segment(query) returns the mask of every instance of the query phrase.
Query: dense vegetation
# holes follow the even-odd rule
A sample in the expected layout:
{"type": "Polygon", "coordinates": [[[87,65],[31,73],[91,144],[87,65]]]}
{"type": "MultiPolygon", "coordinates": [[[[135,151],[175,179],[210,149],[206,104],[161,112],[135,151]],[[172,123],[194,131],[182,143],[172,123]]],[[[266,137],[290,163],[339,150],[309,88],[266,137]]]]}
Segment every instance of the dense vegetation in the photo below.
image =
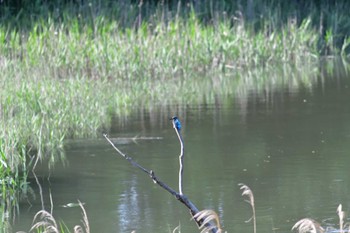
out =
{"type": "MultiPolygon", "coordinates": [[[[334,3],[326,1],[280,1],[247,1],[246,5],[238,1],[195,1],[191,4],[184,1],[146,1],[142,2],[124,1],[33,1],[1,1],[0,6],[0,68],[2,72],[0,99],[0,114],[1,122],[0,153],[1,207],[16,203],[15,193],[19,190],[26,191],[26,176],[37,160],[47,158],[53,164],[63,156],[63,143],[66,138],[93,136],[103,129],[108,129],[111,117],[115,115],[126,115],[134,108],[160,103],[195,101],[205,95],[209,102],[212,91],[234,90],[243,76],[250,79],[241,81],[250,83],[259,82],[251,72],[262,67],[272,73],[271,68],[280,63],[303,70],[311,63],[317,63],[322,55],[347,55],[350,42],[346,33],[350,30],[347,1],[334,3]],[[202,77],[206,73],[216,73],[208,79],[202,77]],[[232,81],[227,75],[240,77],[232,81]]],[[[270,79],[278,79],[278,75],[270,75],[270,79]]]]}
{"type": "Polygon", "coordinates": [[[216,1],[208,0],[204,1],[186,0],[150,0],[146,1],[128,0],[107,0],[97,1],[93,0],[89,1],[81,0],[39,0],[35,1],[25,0],[5,0],[0,2],[1,24],[22,30],[33,28],[40,21],[46,21],[49,19],[57,23],[65,23],[72,18],[76,19],[79,18],[79,24],[94,26],[94,17],[102,17],[108,21],[114,21],[122,28],[134,28],[140,25],[141,22],[146,22],[154,24],[161,22],[168,22],[179,16],[186,18],[193,10],[200,21],[207,24],[215,24],[224,19],[229,22],[231,26],[237,23],[237,19],[243,19],[255,30],[266,30],[268,26],[268,32],[272,32],[283,27],[292,22],[298,26],[302,24],[305,19],[310,19],[312,26],[316,30],[320,37],[319,45],[324,53],[331,52],[334,46],[341,47],[347,38],[347,34],[350,28],[348,11],[350,5],[348,1],[327,1],[325,0],[299,1],[251,0],[247,1],[236,1],[222,0],[216,1]]]}

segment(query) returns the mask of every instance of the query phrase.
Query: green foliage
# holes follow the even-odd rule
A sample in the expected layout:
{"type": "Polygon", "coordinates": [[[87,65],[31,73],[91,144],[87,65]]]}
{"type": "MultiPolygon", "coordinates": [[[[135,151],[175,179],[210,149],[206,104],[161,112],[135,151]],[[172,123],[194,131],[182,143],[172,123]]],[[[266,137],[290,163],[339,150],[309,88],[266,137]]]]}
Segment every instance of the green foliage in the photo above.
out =
{"type": "Polygon", "coordinates": [[[167,22],[162,21],[151,24],[144,21],[135,29],[121,29],[117,23],[92,12],[89,17],[93,17],[93,24],[81,24],[80,18],[72,18],[68,12],[63,12],[63,22],[50,17],[36,20],[29,31],[19,31],[4,27],[0,28],[0,37],[6,41],[0,45],[3,55],[0,61],[0,67],[3,72],[1,100],[1,124],[7,141],[11,140],[13,145],[8,145],[11,150],[5,146],[7,161],[11,161],[13,169],[26,163],[25,159],[21,162],[20,156],[23,147],[30,152],[27,156],[38,155],[41,159],[48,155],[50,162],[55,162],[58,158],[52,154],[62,154],[63,140],[67,137],[84,137],[94,135],[101,129],[107,128],[111,114],[125,114],[133,103],[139,101],[145,104],[155,101],[164,100],[165,96],[175,99],[183,89],[178,80],[182,77],[211,70],[222,71],[229,69],[248,69],[259,66],[272,66],[281,61],[297,66],[318,56],[317,45],[317,36],[310,27],[310,19],[299,26],[291,23],[280,32],[267,29],[258,33],[245,28],[243,19],[237,19],[237,23],[232,27],[228,21],[217,22],[213,25],[204,26],[199,21],[193,9],[187,20],[179,17],[167,22]],[[167,87],[161,84],[168,81],[167,87]],[[150,97],[145,101],[144,96],[150,97]]]}
{"type": "Polygon", "coordinates": [[[108,0],[72,1],[67,0],[49,1],[1,1],[0,6],[0,19],[1,25],[6,25],[10,28],[14,28],[18,31],[29,31],[42,22],[67,23],[71,20],[75,21],[76,30],[82,30],[87,26],[91,34],[95,34],[99,27],[99,18],[103,18],[103,22],[116,22],[119,28],[140,28],[144,23],[156,25],[160,22],[167,24],[179,18],[189,19],[193,14],[202,25],[216,25],[225,20],[231,26],[235,25],[237,18],[244,20],[246,26],[258,32],[268,29],[270,33],[286,27],[292,18],[298,28],[305,20],[310,19],[311,25],[319,34],[319,49],[327,53],[327,45],[323,43],[327,32],[331,27],[335,37],[333,41],[333,46],[340,48],[350,29],[348,10],[350,5],[348,1],[278,1],[265,0],[245,1],[230,1],[224,0],[194,1],[192,6],[188,1],[138,1],[122,0],[112,1],[108,0]]]}

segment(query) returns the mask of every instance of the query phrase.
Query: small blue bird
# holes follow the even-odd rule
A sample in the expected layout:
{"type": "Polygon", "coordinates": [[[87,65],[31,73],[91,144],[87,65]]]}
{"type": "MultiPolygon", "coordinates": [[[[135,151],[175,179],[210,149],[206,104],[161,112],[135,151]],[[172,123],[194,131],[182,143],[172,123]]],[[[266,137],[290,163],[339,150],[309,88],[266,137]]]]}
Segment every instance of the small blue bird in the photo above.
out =
{"type": "Polygon", "coordinates": [[[169,119],[174,121],[173,122],[173,123],[177,130],[180,131],[181,129],[181,123],[179,119],[177,119],[179,118],[175,116],[169,119]]]}

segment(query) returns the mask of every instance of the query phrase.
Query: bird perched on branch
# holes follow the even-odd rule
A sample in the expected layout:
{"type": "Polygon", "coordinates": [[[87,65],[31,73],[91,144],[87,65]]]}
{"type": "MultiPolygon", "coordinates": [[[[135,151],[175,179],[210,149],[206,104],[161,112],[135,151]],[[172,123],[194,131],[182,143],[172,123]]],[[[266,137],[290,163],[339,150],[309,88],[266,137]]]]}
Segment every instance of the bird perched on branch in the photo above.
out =
{"type": "Polygon", "coordinates": [[[175,116],[169,119],[174,121],[173,122],[174,128],[176,128],[179,132],[181,129],[181,123],[179,119],[177,119],[179,118],[175,116]]]}

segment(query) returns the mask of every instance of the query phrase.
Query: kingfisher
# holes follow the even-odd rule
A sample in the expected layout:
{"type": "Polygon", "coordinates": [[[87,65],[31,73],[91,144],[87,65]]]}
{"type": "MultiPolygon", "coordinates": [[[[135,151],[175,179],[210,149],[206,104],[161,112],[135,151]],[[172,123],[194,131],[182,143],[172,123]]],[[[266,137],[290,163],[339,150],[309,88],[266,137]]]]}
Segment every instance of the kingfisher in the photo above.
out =
{"type": "Polygon", "coordinates": [[[173,123],[177,130],[180,131],[181,129],[181,123],[179,119],[177,119],[179,118],[175,116],[169,119],[174,121],[173,122],[173,123]]]}

